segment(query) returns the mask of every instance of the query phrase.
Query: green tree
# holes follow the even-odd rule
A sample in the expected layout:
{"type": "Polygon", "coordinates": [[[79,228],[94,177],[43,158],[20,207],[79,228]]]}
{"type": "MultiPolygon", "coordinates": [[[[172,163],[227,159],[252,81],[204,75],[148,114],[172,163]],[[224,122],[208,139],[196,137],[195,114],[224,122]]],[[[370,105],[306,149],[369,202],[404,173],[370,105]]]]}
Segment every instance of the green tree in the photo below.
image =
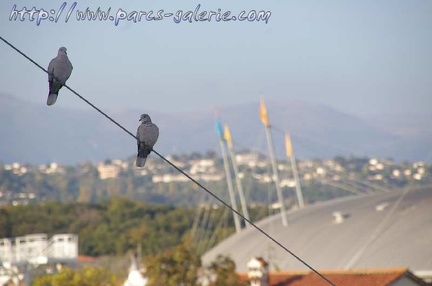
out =
{"type": "Polygon", "coordinates": [[[215,275],[216,279],[212,284],[212,286],[221,286],[228,285],[235,286],[239,285],[239,278],[236,272],[236,266],[234,262],[230,257],[226,256],[218,255],[216,260],[211,263],[209,270],[215,275]]]}
{"type": "Polygon", "coordinates": [[[12,226],[11,224],[9,212],[5,209],[0,209],[0,237],[3,238],[10,237],[11,235],[12,226]]]}
{"type": "Polygon", "coordinates": [[[63,269],[58,273],[54,275],[46,275],[36,278],[32,284],[32,286],[93,286],[97,285],[112,286],[116,286],[121,285],[122,281],[114,274],[105,268],[85,266],[84,268],[78,270],[74,270],[67,268],[63,269]]]}
{"type": "Polygon", "coordinates": [[[196,286],[198,269],[201,267],[201,262],[200,258],[193,249],[189,240],[185,239],[183,243],[160,254],[153,256],[151,256],[146,259],[147,263],[147,274],[149,278],[148,286],[156,286],[160,285],[173,286],[183,285],[184,286],[196,286]]]}

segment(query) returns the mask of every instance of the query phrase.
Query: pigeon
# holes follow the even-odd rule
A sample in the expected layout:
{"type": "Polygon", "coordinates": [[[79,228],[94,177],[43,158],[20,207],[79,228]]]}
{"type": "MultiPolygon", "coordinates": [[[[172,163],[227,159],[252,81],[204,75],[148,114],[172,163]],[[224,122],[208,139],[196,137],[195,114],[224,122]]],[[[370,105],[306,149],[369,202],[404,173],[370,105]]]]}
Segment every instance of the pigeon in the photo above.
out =
{"type": "Polygon", "coordinates": [[[147,157],[150,153],[152,151],[153,147],[156,143],[159,136],[159,129],[151,120],[150,116],[147,114],[141,114],[139,121],[141,121],[140,125],[137,129],[137,138],[138,152],[136,162],[136,167],[144,167],[147,157]]]}
{"type": "Polygon", "coordinates": [[[47,105],[50,106],[56,102],[58,95],[59,90],[63,87],[70,76],[72,72],[73,67],[67,55],[67,49],[64,47],[60,47],[58,51],[58,55],[50,61],[48,68],[49,93],[47,101],[47,105]]]}

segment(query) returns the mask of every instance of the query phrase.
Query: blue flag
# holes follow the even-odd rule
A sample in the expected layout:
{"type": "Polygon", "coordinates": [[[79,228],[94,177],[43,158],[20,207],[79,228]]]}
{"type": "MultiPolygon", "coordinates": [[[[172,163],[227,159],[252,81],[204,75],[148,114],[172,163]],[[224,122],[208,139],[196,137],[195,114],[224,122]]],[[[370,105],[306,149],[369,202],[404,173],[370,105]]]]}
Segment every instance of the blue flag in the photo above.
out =
{"type": "Polygon", "coordinates": [[[223,138],[223,134],[224,134],[221,122],[218,120],[220,119],[216,119],[215,125],[216,131],[219,137],[222,138],[223,138]]]}

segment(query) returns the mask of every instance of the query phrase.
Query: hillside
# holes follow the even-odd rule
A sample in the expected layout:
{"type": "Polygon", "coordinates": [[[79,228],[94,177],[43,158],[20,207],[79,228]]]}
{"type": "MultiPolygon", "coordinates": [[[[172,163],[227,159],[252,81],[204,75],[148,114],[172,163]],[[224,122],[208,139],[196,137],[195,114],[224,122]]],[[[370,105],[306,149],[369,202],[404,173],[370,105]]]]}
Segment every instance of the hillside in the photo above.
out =
{"type": "MultiPolygon", "coordinates": [[[[89,107],[82,110],[63,109],[60,101],[53,107],[47,107],[42,99],[40,104],[25,101],[5,94],[0,94],[0,160],[6,163],[18,162],[35,164],[39,163],[56,162],[72,164],[84,161],[99,161],[107,159],[124,158],[135,154],[136,143],[131,137],[103,116],[89,107]]],[[[282,102],[268,101],[267,104],[270,120],[274,127],[273,132],[277,154],[283,157],[283,131],[289,128],[297,157],[302,158],[328,158],[336,156],[363,156],[387,158],[410,161],[423,160],[430,161],[431,132],[426,123],[422,125],[410,122],[405,124],[405,130],[411,125],[416,127],[415,132],[403,132],[395,127],[392,120],[384,121],[379,124],[374,119],[366,120],[320,105],[299,101],[287,100],[282,102]],[[427,136],[419,136],[419,134],[430,134],[427,136]]],[[[200,110],[195,112],[166,114],[138,108],[134,110],[104,110],[134,134],[138,124],[139,114],[146,112],[150,114],[153,120],[160,128],[160,138],[155,148],[163,154],[202,152],[209,150],[219,151],[216,133],[214,129],[214,110],[200,110]]],[[[222,107],[218,109],[222,122],[229,124],[236,149],[252,149],[267,153],[264,129],[258,117],[258,102],[253,102],[248,104],[222,107]]],[[[405,117],[412,120],[417,118],[405,117]]]]}

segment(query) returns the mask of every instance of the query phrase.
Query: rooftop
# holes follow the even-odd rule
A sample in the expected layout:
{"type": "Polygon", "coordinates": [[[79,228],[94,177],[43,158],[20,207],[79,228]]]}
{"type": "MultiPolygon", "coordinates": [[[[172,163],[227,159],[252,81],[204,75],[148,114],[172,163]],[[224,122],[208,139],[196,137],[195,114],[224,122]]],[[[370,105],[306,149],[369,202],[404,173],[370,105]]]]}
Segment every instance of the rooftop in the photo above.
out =
{"type": "MultiPolygon", "coordinates": [[[[337,285],[362,286],[387,286],[396,285],[395,282],[405,280],[403,285],[429,285],[408,270],[408,268],[390,268],[386,269],[367,269],[345,270],[332,270],[318,271],[333,283],[337,285]]],[[[280,272],[269,272],[269,286],[308,286],[312,285],[317,286],[327,286],[330,284],[316,273],[309,271],[284,271],[280,272]]],[[[247,282],[247,273],[241,273],[239,275],[242,282],[247,282]]]]}
{"type": "MultiPolygon", "coordinates": [[[[397,267],[407,267],[414,272],[419,271],[432,272],[432,250],[431,246],[432,228],[432,186],[413,189],[409,188],[405,189],[367,195],[359,195],[343,198],[308,206],[303,209],[295,210],[288,213],[288,226],[283,228],[280,215],[275,215],[258,222],[258,226],[291,251],[316,269],[392,268],[397,267]],[[343,214],[343,220],[335,221],[334,211],[343,214]]],[[[247,264],[251,256],[262,257],[270,264],[270,271],[275,269],[294,270],[308,270],[308,268],[252,227],[244,229],[239,233],[231,236],[203,255],[203,263],[206,264],[213,260],[218,254],[230,256],[236,264],[238,272],[245,272],[247,264]]]]}

